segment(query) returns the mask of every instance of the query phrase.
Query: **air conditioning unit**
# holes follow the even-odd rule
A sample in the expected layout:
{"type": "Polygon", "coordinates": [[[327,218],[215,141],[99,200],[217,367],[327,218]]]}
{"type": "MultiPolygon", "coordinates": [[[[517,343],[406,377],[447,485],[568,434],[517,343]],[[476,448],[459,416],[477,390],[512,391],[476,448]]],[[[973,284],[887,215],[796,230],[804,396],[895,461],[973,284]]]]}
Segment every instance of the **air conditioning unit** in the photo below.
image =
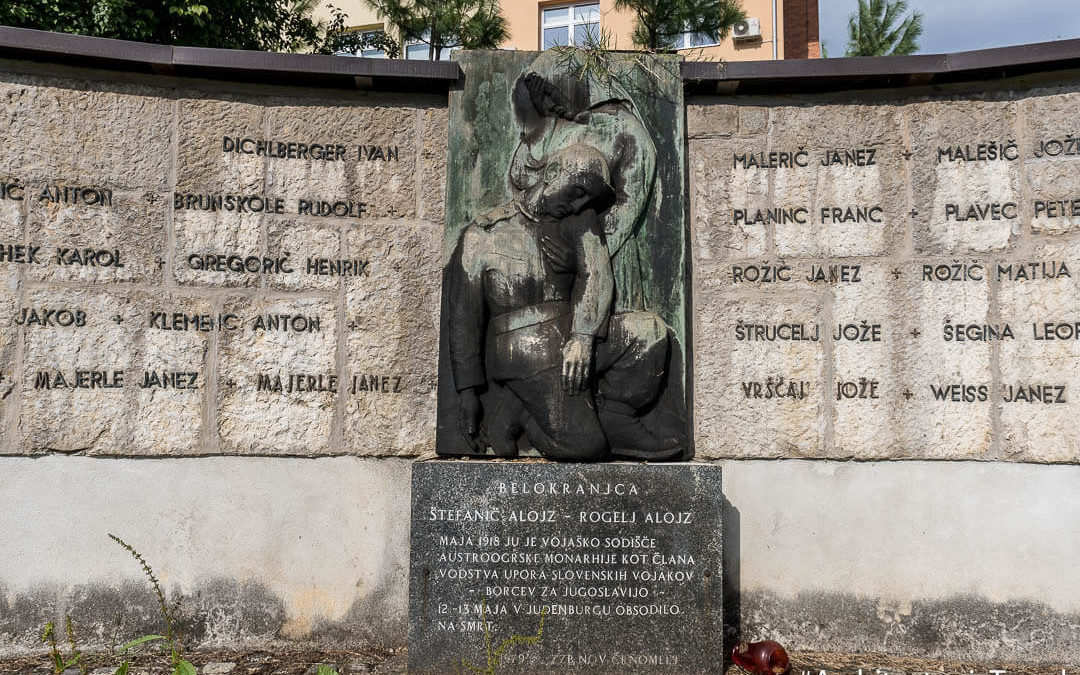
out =
{"type": "Polygon", "coordinates": [[[733,39],[737,42],[752,41],[761,39],[761,33],[760,22],[758,18],[747,18],[733,25],[733,39]]]}

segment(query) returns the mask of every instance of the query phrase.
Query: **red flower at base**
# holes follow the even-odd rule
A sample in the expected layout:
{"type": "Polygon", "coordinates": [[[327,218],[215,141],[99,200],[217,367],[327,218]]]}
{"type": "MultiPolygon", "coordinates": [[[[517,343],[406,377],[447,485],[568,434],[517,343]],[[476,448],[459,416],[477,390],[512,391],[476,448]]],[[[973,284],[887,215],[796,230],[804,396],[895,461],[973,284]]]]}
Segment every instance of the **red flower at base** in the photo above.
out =
{"type": "Polygon", "coordinates": [[[774,641],[762,641],[753,643],[741,642],[736,644],[732,651],[732,660],[739,667],[755,675],[782,675],[788,671],[790,665],[788,656],[783,646],[774,641]]]}

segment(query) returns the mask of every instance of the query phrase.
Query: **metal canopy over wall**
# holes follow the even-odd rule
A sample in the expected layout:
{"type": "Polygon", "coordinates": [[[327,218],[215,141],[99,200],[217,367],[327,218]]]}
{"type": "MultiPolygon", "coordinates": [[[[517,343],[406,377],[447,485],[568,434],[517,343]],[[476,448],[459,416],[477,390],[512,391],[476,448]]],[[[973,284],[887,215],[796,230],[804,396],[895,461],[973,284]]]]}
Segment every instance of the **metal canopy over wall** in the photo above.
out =
{"type": "MultiPolygon", "coordinates": [[[[337,88],[446,91],[461,78],[460,68],[453,62],[422,61],[261,52],[160,45],[0,26],[0,57],[110,69],[193,77],[337,88]]],[[[682,62],[682,76],[689,93],[716,94],[768,94],[932,85],[963,81],[1000,79],[1033,73],[1080,68],[1080,39],[1075,39],[946,54],[905,56],[737,62],[682,62]]]]}

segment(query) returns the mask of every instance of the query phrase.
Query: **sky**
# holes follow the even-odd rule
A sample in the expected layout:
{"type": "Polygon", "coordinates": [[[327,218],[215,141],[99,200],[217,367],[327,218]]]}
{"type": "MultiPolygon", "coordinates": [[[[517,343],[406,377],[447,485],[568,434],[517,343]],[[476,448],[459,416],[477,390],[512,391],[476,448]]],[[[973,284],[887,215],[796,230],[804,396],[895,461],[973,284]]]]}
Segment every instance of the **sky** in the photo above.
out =
{"type": "MultiPolygon", "coordinates": [[[[1080,37],[1080,0],[908,0],[909,10],[923,13],[923,32],[918,53],[927,54],[963,51],[1080,37]]],[[[819,0],[820,34],[830,57],[843,57],[847,42],[847,19],[857,8],[859,0],[819,0]]]]}

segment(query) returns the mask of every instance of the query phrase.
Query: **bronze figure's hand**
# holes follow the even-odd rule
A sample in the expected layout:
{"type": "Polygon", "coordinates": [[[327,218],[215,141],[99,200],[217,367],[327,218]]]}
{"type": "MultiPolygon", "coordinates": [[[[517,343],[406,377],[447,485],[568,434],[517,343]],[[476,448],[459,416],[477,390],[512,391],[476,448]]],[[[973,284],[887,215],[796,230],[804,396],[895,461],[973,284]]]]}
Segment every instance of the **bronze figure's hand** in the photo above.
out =
{"type": "Polygon", "coordinates": [[[524,76],[523,80],[528,90],[534,107],[539,114],[545,117],[560,117],[566,119],[573,119],[578,112],[571,110],[571,102],[553,83],[536,73],[531,73],[524,76]]]}
{"type": "Polygon", "coordinates": [[[580,392],[587,386],[591,372],[593,337],[589,335],[574,334],[565,344],[563,350],[562,388],[572,394],[580,392]]]}
{"type": "Polygon", "coordinates": [[[571,248],[556,240],[550,237],[541,237],[540,244],[545,257],[549,263],[553,271],[557,273],[568,273],[574,271],[574,255],[571,248]]]}

